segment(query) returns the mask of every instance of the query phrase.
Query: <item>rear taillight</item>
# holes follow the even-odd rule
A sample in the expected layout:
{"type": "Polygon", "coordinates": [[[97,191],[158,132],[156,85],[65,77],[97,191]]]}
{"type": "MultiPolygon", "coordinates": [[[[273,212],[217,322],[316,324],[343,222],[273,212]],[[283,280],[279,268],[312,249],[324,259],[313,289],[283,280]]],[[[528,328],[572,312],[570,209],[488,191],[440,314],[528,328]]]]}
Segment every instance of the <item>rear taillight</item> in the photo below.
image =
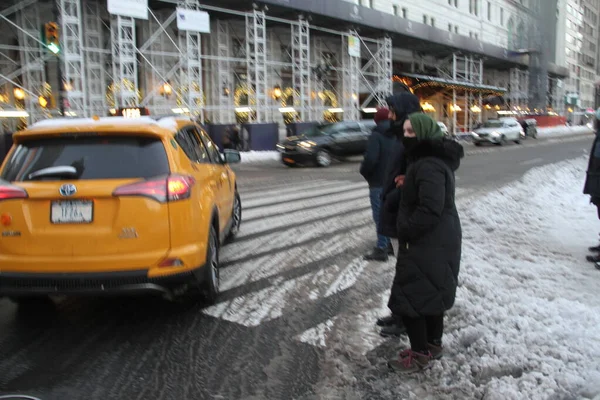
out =
{"type": "Polygon", "coordinates": [[[11,185],[7,184],[0,184],[0,201],[6,200],[19,199],[23,199],[28,197],[27,192],[23,189],[16,186],[11,185]]]}
{"type": "Polygon", "coordinates": [[[148,197],[160,202],[168,202],[186,199],[190,197],[192,187],[195,182],[194,178],[189,176],[173,175],[168,177],[159,179],[143,181],[119,187],[113,193],[114,196],[137,196],[148,197]]]}

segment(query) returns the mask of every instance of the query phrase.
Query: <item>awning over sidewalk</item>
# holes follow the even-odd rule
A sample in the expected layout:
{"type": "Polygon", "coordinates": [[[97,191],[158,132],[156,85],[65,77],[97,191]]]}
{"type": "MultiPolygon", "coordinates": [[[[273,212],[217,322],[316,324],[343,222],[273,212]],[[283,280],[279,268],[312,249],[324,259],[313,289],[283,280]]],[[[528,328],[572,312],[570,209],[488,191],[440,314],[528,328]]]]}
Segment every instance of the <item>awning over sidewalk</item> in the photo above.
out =
{"type": "Polygon", "coordinates": [[[407,73],[396,74],[395,79],[404,83],[414,91],[427,88],[436,89],[436,88],[450,90],[454,89],[461,90],[465,90],[488,96],[501,96],[507,92],[506,88],[480,84],[471,83],[434,76],[423,75],[407,73]]]}

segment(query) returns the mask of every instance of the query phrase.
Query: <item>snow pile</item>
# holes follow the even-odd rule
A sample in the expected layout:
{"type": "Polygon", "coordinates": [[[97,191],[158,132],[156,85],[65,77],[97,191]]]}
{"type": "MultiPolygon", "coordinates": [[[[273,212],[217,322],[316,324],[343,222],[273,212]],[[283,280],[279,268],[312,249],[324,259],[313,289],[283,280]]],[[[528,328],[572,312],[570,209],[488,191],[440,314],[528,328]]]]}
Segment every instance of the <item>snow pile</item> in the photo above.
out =
{"type": "MultiPolygon", "coordinates": [[[[389,371],[385,362],[408,344],[407,339],[387,341],[363,356],[360,352],[361,343],[348,339],[354,335],[342,335],[340,341],[329,346],[324,367],[328,377],[317,389],[322,398],[354,398],[503,399],[591,399],[600,394],[600,272],[584,260],[588,246],[597,244],[600,224],[588,198],[581,194],[587,160],[583,158],[531,170],[521,181],[496,191],[459,202],[464,237],[462,266],[456,304],[447,314],[444,342],[447,352],[442,361],[435,361],[431,369],[420,374],[404,377],[389,371]]],[[[387,280],[368,274],[362,285],[370,285],[370,301],[381,301],[376,294],[386,289],[373,283],[387,280]]],[[[374,320],[366,321],[366,330],[374,330],[374,320]]],[[[380,316],[388,312],[382,308],[380,316]]]]}
{"type": "Polygon", "coordinates": [[[276,162],[280,161],[281,157],[280,153],[276,151],[250,151],[246,152],[241,152],[241,163],[259,163],[272,162],[276,162]]]}
{"type": "Polygon", "coordinates": [[[541,138],[558,137],[563,136],[578,135],[589,134],[593,133],[593,130],[586,126],[556,126],[552,127],[548,127],[538,128],[538,137],[541,138]]]}

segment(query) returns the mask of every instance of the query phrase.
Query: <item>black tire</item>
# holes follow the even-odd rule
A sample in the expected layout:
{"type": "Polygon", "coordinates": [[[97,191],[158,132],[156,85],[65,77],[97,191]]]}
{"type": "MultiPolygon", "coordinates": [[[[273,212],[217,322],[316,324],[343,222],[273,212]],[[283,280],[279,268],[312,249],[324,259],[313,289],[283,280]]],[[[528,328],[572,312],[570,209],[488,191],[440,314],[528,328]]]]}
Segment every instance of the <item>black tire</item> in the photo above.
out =
{"type": "Polygon", "coordinates": [[[214,225],[211,225],[209,235],[207,247],[206,262],[204,268],[205,277],[203,291],[206,302],[210,305],[215,304],[220,292],[219,285],[220,287],[219,257],[219,239],[214,225]]]}
{"type": "Polygon", "coordinates": [[[242,222],[242,208],[241,199],[237,190],[236,189],[234,196],[234,203],[232,211],[232,224],[226,238],[226,243],[230,243],[234,240],[238,233],[242,222]]]}
{"type": "Polygon", "coordinates": [[[330,153],[328,151],[321,149],[316,153],[315,157],[315,161],[318,167],[325,168],[329,167],[331,165],[332,161],[332,157],[330,153]]]}
{"type": "Polygon", "coordinates": [[[475,146],[480,147],[482,146],[482,143],[480,142],[475,142],[475,144],[474,142],[475,146]]]}
{"type": "Polygon", "coordinates": [[[504,135],[502,137],[501,135],[500,141],[496,144],[499,146],[504,146],[506,143],[506,139],[504,135]]]}

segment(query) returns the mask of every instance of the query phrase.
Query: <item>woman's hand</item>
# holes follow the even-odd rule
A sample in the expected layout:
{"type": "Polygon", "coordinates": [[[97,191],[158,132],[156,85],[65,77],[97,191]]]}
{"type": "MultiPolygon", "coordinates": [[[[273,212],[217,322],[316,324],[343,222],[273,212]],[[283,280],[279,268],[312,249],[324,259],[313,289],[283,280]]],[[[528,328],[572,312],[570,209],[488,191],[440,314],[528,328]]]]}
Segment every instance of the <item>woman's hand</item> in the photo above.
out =
{"type": "Polygon", "coordinates": [[[398,175],[400,176],[396,176],[394,180],[396,184],[396,187],[399,188],[403,186],[404,184],[405,179],[405,175],[398,175]]]}

